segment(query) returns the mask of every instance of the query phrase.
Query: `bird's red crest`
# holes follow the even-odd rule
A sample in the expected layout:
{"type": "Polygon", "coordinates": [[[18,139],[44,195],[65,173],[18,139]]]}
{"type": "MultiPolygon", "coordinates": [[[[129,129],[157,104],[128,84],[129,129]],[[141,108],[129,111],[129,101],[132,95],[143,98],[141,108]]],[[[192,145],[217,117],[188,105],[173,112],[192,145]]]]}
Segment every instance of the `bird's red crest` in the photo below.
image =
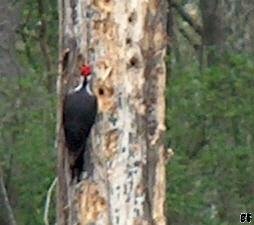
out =
{"type": "Polygon", "coordinates": [[[87,77],[92,74],[92,68],[91,67],[87,65],[83,65],[82,67],[81,65],[80,71],[81,75],[85,77],[87,77]]]}

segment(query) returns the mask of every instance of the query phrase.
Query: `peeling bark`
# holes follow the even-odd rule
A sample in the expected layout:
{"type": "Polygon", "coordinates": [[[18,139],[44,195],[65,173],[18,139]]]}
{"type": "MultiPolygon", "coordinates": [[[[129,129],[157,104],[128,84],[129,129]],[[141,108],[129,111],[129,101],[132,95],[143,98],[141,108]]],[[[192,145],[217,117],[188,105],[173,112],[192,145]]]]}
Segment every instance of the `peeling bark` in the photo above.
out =
{"type": "MultiPolygon", "coordinates": [[[[107,0],[103,1],[97,0],[59,0],[60,12],[60,57],[58,87],[59,100],[58,111],[58,209],[58,225],[83,224],[100,224],[104,225],[111,224],[119,225],[126,224],[130,225],[147,224],[162,225],[166,224],[164,213],[165,187],[165,164],[163,139],[165,130],[165,102],[164,95],[165,87],[166,69],[164,61],[167,45],[167,8],[166,1],[150,0],[128,0],[119,1],[107,0]],[[91,135],[90,159],[93,170],[89,172],[87,178],[78,183],[70,182],[69,160],[68,152],[65,146],[62,125],[62,103],[65,95],[69,89],[73,87],[78,80],[78,68],[81,63],[88,63],[93,66],[96,76],[93,82],[93,89],[98,99],[98,117],[91,135]]],[[[86,164],[84,169],[88,170],[86,164]]]]}

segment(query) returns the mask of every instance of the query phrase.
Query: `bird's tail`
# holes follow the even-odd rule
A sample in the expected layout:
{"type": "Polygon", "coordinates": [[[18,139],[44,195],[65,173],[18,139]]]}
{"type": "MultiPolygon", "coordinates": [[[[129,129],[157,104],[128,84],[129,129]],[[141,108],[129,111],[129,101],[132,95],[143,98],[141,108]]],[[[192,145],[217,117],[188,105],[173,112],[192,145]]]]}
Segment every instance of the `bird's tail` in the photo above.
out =
{"type": "Polygon", "coordinates": [[[81,176],[83,171],[84,163],[84,155],[86,148],[86,146],[84,145],[76,152],[70,152],[69,155],[69,162],[71,175],[71,179],[72,181],[76,179],[78,182],[80,181],[82,177],[81,176]]]}

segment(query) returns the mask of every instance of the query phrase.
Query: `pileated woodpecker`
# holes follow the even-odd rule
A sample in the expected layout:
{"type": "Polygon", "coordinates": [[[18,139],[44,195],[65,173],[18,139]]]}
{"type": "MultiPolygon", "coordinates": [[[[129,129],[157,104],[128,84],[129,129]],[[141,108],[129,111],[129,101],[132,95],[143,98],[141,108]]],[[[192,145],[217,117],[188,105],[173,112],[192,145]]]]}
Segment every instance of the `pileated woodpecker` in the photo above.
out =
{"type": "Polygon", "coordinates": [[[94,123],[97,111],[97,100],[95,96],[91,90],[91,84],[89,81],[93,72],[89,66],[85,65],[81,67],[80,73],[81,77],[81,82],[79,86],[74,89],[71,93],[67,94],[64,101],[63,116],[63,122],[65,135],[66,145],[69,151],[70,161],[70,167],[72,175],[72,180],[75,176],[79,180],[83,169],[84,159],[84,155],[86,147],[87,141],[91,128],[94,123]]]}

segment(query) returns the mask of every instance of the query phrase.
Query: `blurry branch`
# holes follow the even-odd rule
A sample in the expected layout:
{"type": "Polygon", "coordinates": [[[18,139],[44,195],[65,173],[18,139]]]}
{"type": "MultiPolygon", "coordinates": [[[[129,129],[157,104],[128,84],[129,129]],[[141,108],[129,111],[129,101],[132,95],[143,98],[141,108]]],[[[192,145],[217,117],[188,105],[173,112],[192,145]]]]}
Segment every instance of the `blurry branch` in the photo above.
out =
{"type": "Polygon", "coordinates": [[[8,97],[8,90],[6,90],[2,89],[1,91],[0,89],[0,97],[6,97],[4,98],[8,97]]]}
{"type": "Polygon", "coordinates": [[[171,2],[171,0],[168,0],[168,4],[167,19],[167,32],[168,36],[167,45],[167,59],[168,59],[166,63],[167,67],[167,70],[166,83],[169,84],[171,74],[172,66],[172,61],[169,59],[171,59],[173,42],[174,38],[174,28],[173,11],[172,13],[173,8],[171,6],[170,8],[171,2]]]}
{"type": "Polygon", "coordinates": [[[173,1],[171,1],[171,6],[176,9],[176,10],[178,13],[182,18],[184,20],[193,28],[195,32],[199,34],[201,37],[202,35],[202,27],[196,23],[194,21],[190,15],[185,11],[183,7],[178,4],[177,2],[173,1]]]}
{"type": "Polygon", "coordinates": [[[56,177],[50,186],[50,188],[48,190],[45,204],[44,215],[44,219],[43,217],[45,225],[49,225],[49,218],[48,220],[49,216],[49,211],[51,199],[53,189],[55,186],[57,182],[57,178],[56,177]]]}
{"type": "Polygon", "coordinates": [[[16,52],[15,46],[16,40],[16,35],[15,30],[16,32],[18,22],[20,19],[21,11],[22,11],[21,7],[13,7],[13,4],[9,1],[1,1],[0,12],[0,53],[1,57],[0,70],[0,74],[1,78],[3,76],[7,77],[11,76],[15,77],[21,75],[23,71],[18,59],[16,52]]]}
{"type": "Polygon", "coordinates": [[[246,22],[249,18],[248,17],[253,14],[251,13],[254,11],[254,7],[253,7],[247,10],[246,11],[243,16],[245,19],[246,22]]]}
{"type": "Polygon", "coordinates": [[[31,19],[32,11],[28,11],[30,12],[26,15],[24,22],[19,25],[18,28],[17,32],[20,36],[24,44],[25,48],[25,53],[29,63],[33,68],[35,64],[35,61],[32,55],[31,50],[31,44],[29,40],[28,39],[27,35],[25,31],[25,29],[28,23],[31,19]]]}
{"type": "Polygon", "coordinates": [[[14,217],[14,215],[10,204],[7,192],[5,187],[5,183],[4,183],[2,170],[0,167],[0,193],[3,197],[3,204],[6,209],[7,215],[7,217],[6,215],[9,225],[17,225],[16,221],[14,217]]]}
{"type": "Polygon", "coordinates": [[[37,0],[38,6],[38,15],[41,20],[41,22],[39,36],[40,45],[43,56],[45,60],[46,66],[47,71],[50,72],[52,67],[51,59],[50,55],[50,51],[47,42],[47,34],[48,30],[46,18],[45,7],[45,1],[41,0],[37,0]]]}
{"type": "MultiPolygon", "coordinates": [[[[8,152],[8,154],[9,154],[7,167],[5,171],[6,171],[6,182],[5,180],[6,189],[8,190],[9,187],[11,182],[13,169],[13,163],[15,155],[15,149],[13,145],[8,152]]],[[[15,113],[10,115],[11,123],[11,124],[15,125],[14,124],[18,127],[20,125],[20,121],[18,116],[17,113],[15,113]]],[[[12,144],[17,142],[18,131],[14,129],[10,134],[11,142],[11,146],[12,144]]],[[[17,99],[13,106],[15,112],[20,112],[20,99],[17,99]]]]}
{"type": "Polygon", "coordinates": [[[186,30],[178,25],[177,26],[177,27],[182,36],[188,41],[195,51],[197,55],[200,67],[200,70],[202,70],[203,66],[203,48],[202,44],[200,44],[193,40],[189,34],[188,34],[186,30]]]}
{"type": "Polygon", "coordinates": [[[168,148],[165,152],[165,156],[164,154],[165,159],[165,163],[167,163],[173,158],[174,154],[174,150],[170,148],[168,148]]]}
{"type": "Polygon", "coordinates": [[[167,53],[170,54],[172,45],[172,43],[171,43],[173,39],[174,32],[173,27],[174,23],[173,18],[172,7],[170,7],[171,5],[171,0],[168,0],[168,8],[169,6],[167,13],[167,28],[168,40],[167,53]]]}
{"type": "Polygon", "coordinates": [[[48,43],[48,30],[47,21],[46,14],[47,16],[45,5],[45,1],[43,0],[37,0],[38,6],[38,15],[40,19],[41,25],[40,23],[39,40],[40,46],[43,58],[45,62],[46,70],[46,74],[45,85],[50,94],[54,88],[55,82],[54,82],[52,70],[53,66],[53,62],[51,56],[50,49],[48,43]]]}
{"type": "Polygon", "coordinates": [[[26,35],[22,30],[24,27],[22,27],[26,25],[22,25],[21,30],[19,30],[19,33],[23,42],[25,46],[25,53],[29,63],[32,67],[34,67],[35,61],[33,57],[32,57],[30,45],[26,35]]]}
{"type": "Polygon", "coordinates": [[[192,39],[186,31],[186,30],[178,26],[178,29],[184,38],[186,38],[186,39],[192,46],[195,50],[199,50],[201,46],[198,44],[194,42],[196,41],[192,40],[192,39]]]}

